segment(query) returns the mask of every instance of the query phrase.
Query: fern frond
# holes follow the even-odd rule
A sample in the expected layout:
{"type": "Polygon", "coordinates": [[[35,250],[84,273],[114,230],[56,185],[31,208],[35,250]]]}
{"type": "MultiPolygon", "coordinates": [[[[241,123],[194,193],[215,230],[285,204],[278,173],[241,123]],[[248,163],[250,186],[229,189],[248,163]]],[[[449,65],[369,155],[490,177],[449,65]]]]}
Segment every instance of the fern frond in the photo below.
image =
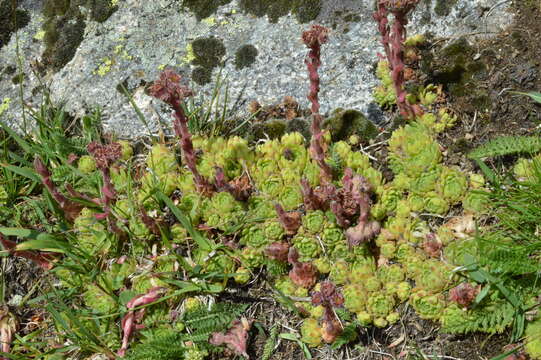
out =
{"type": "Polygon", "coordinates": [[[537,136],[501,136],[489,141],[473,150],[467,155],[471,159],[477,159],[487,157],[501,156],[519,153],[533,153],[541,150],[541,138],[537,136]]]}
{"type": "Polygon", "coordinates": [[[505,300],[500,299],[489,303],[487,305],[464,311],[458,307],[451,307],[445,310],[442,320],[443,325],[442,330],[449,333],[459,333],[461,334],[478,331],[492,334],[503,332],[506,328],[512,324],[515,316],[515,307],[505,300]]]}
{"type": "Polygon", "coordinates": [[[184,340],[182,333],[172,330],[164,334],[156,336],[147,341],[135,345],[128,353],[126,360],[170,360],[183,359],[183,356],[186,349],[183,344],[184,340]]]}
{"type": "Polygon", "coordinates": [[[215,303],[209,311],[203,306],[200,307],[191,311],[187,311],[184,315],[183,321],[189,331],[189,335],[186,336],[187,339],[196,342],[205,342],[212,333],[226,330],[234,319],[236,319],[240,314],[246,310],[247,305],[245,304],[219,303],[215,303]]]}
{"type": "Polygon", "coordinates": [[[271,328],[271,330],[269,336],[264,346],[262,357],[262,360],[269,360],[276,345],[276,343],[278,336],[279,331],[279,327],[280,326],[276,325],[271,328]]]}

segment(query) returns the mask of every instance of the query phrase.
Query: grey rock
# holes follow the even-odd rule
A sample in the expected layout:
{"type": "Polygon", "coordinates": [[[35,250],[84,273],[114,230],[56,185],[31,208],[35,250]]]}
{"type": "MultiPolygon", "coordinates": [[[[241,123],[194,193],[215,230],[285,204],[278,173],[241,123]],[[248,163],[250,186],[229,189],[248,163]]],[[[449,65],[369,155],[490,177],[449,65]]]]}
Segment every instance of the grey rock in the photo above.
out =
{"type": "MultiPolygon", "coordinates": [[[[175,68],[189,78],[196,67],[190,63],[188,45],[196,39],[212,36],[221,41],[225,47],[222,69],[202,66],[212,71],[212,80],[216,79],[219,71],[228,82],[230,102],[240,97],[242,104],[256,99],[263,104],[273,103],[287,95],[291,95],[307,107],[308,76],[303,61],[307,50],[300,40],[301,32],[308,28],[308,24],[300,24],[294,15],[281,16],[276,23],[244,13],[239,8],[239,0],[234,0],[218,9],[210,18],[198,21],[194,15],[182,9],[179,0],[118,0],[119,9],[104,23],[88,21],[83,40],[72,60],[58,72],[39,79],[32,70],[32,64],[38,61],[43,50],[42,42],[33,38],[40,29],[43,19],[34,1],[23,1],[21,6],[31,13],[31,21],[26,27],[18,31],[19,53],[25,75],[22,86],[13,83],[10,75],[2,75],[3,68],[18,67],[16,37],[0,50],[0,104],[3,98],[12,98],[10,106],[1,116],[1,120],[20,129],[23,125],[20,102],[21,96],[27,104],[36,107],[41,103],[40,94],[32,95],[43,81],[50,89],[52,100],[65,104],[66,110],[78,117],[97,107],[102,108],[105,129],[124,138],[135,138],[158,130],[163,122],[169,123],[169,111],[158,101],[151,98],[144,93],[145,85],[157,78],[161,68],[168,66],[175,68]],[[251,66],[238,67],[235,60],[237,50],[246,45],[253,45],[258,52],[251,66]],[[122,84],[133,94],[134,102],[145,116],[149,128],[141,122],[126,96],[116,89],[122,84]]],[[[373,66],[381,49],[375,23],[372,18],[373,2],[353,0],[322,0],[321,11],[314,21],[333,28],[329,43],[323,47],[322,56],[320,100],[323,114],[339,107],[359,110],[378,123],[384,116],[374,104],[370,93],[377,82],[373,72],[373,66]]],[[[436,36],[456,38],[461,35],[489,36],[502,30],[513,21],[508,8],[510,3],[497,0],[458,0],[446,17],[437,16],[434,11],[437,1],[423,1],[416,11],[409,27],[409,34],[430,32],[436,36]]],[[[192,84],[200,102],[210,98],[215,81],[204,85],[192,84]]]]}

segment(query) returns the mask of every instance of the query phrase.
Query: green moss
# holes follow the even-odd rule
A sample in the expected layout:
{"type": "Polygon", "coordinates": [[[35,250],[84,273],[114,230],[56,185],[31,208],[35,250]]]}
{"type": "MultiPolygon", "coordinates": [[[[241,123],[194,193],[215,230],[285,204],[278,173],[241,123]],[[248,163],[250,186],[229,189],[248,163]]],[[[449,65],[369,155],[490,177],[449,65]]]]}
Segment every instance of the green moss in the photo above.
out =
{"type": "Polygon", "coordinates": [[[286,130],[286,122],[282,120],[276,120],[270,120],[265,122],[257,123],[252,126],[251,136],[253,141],[257,141],[257,140],[270,138],[271,139],[276,139],[280,137],[285,134],[286,130]]]}
{"type": "Polygon", "coordinates": [[[235,65],[237,69],[242,69],[251,66],[255,61],[258,54],[257,49],[252,45],[248,44],[242,46],[236,51],[235,58],[235,65]]]}
{"type": "Polygon", "coordinates": [[[55,16],[61,16],[66,14],[70,8],[70,0],[46,0],[43,6],[42,13],[47,18],[55,16]]]}
{"type": "Polygon", "coordinates": [[[471,46],[467,40],[463,37],[461,37],[444,48],[442,50],[442,54],[445,56],[456,57],[461,55],[465,55],[469,53],[473,50],[471,46]]]}
{"type": "Polygon", "coordinates": [[[465,38],[460,38],[434,54],[429,51],[423,51],[422,56],[421,69],[429,75],[429,81],[438,84],[443,84],[450,94],[456,97],[469,96],[468,104],[475,104],[476,108],[481,108],[485,109],[490,104],[486,90],[479,88],[476,83],[476,79],[484,75],[486,71],[486,65],[480,60],[471,60],[474,57],[475,51],[465,38]]]}
{"type": "Polygon", "coordinates": [[[23,80],[24,82],[24,74],[20,73],[22,74],[18,74],[12,77],[12,83],[15,84],[20,84],[23,80]]]}
{"type": "Polygon", "coordinates": [[[212,68],[198,67],[192,70],[192,72],[191,77],[194,82],[200,85],[204,85],[210,83],[212,79],[212,68]]]}
{"type": "Polygon", "coordinates": [[[197,38],[192,42],[192,46],[194,58],[192,64],[201,66],[203,67],[212,68],[219,65],[226,51],[222,41],[212,36],[211,37],[201,38],[197,38]]]}
{"type": "Polygon", "coordinates": [[[300,23],[306,23],[315,20],[321,9],[321,0],[245,0],[241,0],[239,5],[242,11],[260,17],[267,16],[271,23],[276,23],[280,17],[286,16],[290,13],[294,14],[297,19],[300,23]]]}
{"type": "Polygon", "coordinates": [[[27,25],[30,20],[30,17],[26,11],[17,8],[18,6],[18,0],[0,0],[0,48],[1,48],[8,43],[10,39],[13,32],[27,25]]]}
{"type": "Polygon", "coordinates": [[[86,6],[90,11],[90,15],[93,20],[99,22],[103,22],[107,20],[118,8],[118,7],[114,5],[110,0],[86,0],[86,6]]]}
{"type": "Polygon", "coordinates": [[[303,135],[303,137],[308,141],[311,137],[310,127],[310,123],[308,120],[301,118],[295,118],[293,119],[288,121],[286,125],[286,129],[288,133],[291,132],[298,132],[303,135]]]}
{"type": "Polygon", "coordinates": [[[300,23],[307,23],[312,21],[316,19],[319,14],[321,10],[321,0],[302,0],[294,2],[293,11],[292,11],[295,16],[300,23]]]}
{"type": "Polygon", "coordinates": [[[435,13],[439,16],[447,16],[450,14],[451,10],[456,4],[459,0],[437,0],[436,5],[434,9],[435,13]]]}
{"type": "Polygon", "coordinates": [[[43,39],[46,47],[42,57],[44,66],[51,68],[56,71],[60,69],[72,59],[83,38],[86,25],[86,19],[81,11],[81,7],[87,8],[91,20],[101,22],[106,20],[118,9],[108,0],[46,0],[43,6],[42,10],[45,20],[43,27],[45,33],[43,39]]]}
{"type": "Polygon", "coordinates": [[[219,6],[225,5],[231,2],[231,0],[184,0],[181,7],[189,9],[196,17],[199,21],[210,16],[215,13],[219,6]]]}
{"type": "Polygon", "coordinates": [[[51,68],[56,71],[59,70],[71,60],[75,54],[78,47],[82,41],[86,25],[82,16],[71,18],[65,15],[63,16],[50,18],[44,25],[45,35],[44,39],[46,47],[42,56],[42,60],[44,65],[51,68]]]}
{"type": "Polygon", "coordinates": [[[339,108],[334,111],[330,117],[325,120],[324,125],[331,133],[333,141],[347,140],[350,136],[355,135],[359,136],[365,141],[374,138],[378,133],[377,127],[360,112],[352,109],[348,110],[341,109],[339,108]]]}
{"type": "Polygon", "coordinates": [[[198,84],[203,85],[209,83],[212,77],[212,70],[217,66],[221,65],[224,56],[226,52],[225,47],[221,40],[220,40],[212,36],[210,37],[204,37],[198,38],[192,42],[190,48],[192,53],[191,56],[191,64],[199,66],[192,71],[192,79],[198,84]]]}

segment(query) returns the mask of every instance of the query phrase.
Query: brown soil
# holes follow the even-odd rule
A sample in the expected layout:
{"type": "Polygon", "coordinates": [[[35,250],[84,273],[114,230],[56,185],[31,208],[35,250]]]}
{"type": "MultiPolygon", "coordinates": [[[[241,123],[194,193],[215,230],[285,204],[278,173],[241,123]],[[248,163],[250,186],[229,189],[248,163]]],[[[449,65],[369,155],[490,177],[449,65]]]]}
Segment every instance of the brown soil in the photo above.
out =
{"type": "MultiPolygon", "coordinates": [[[[483,143],[500,135],[528,135],[539,134],[541,122],[541,106],[527,97],[513,94],[509,91],[528,92],[532,91],[541,92],[541,43],[538,38],[541,33],[541,10],[535,2],[517,1],[512,5],[516,15],[514,24],[497,36],[488,40],[470,40],[475,51],[474,58],[484,65],[484,69],[473,75],[474,81],[466,84],[465,95],[449,95],[448,100],[451,107],[459,116],[460,124],[442,135],[440,142],[448,151],[448,162],[463,166],[460,159],[470,150],[483,143]],[[486,111],[478,106],[480,93],[486,97],[483,103],[486,107],[486,111]]],[[[438,45],[433,51],[441,49],[444,45],[438,45]]]]}

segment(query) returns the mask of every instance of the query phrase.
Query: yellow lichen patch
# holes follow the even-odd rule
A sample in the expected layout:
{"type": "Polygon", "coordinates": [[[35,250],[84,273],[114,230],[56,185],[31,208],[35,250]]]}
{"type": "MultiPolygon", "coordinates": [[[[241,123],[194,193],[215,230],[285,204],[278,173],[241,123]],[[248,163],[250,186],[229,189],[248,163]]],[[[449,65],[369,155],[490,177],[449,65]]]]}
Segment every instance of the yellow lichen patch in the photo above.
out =
{"type": "Polygon", "coordinates": [[[11,102],[11,99],[7,97],[5,98],[4,98],[0,104],[0,115],[1,115],[8,109],[11,102]]]}
{"type": "Polygon", "coordinates": [[[188,43],[186,46],[186,52],[185,56],[181,58],[181,63],[182,65],[191,63],[196,57],[194,52],[193,47],[191,43],[188,43]]]}
{"type": "Polygon", "coordinates": [[[95,75],[104,76],[111,71],[111,69],[113,65],[113,60],[110,58],[104,57],[106,58],[102,58],[102,62],[94,72],[93,72],[95,75]]]}
{"type": "Polygon", "coordinates": [[[210,26],[214,26],[216,23],[216,18],[212,17],[208,17],[204,19],[203,18],[202,22],[210,26]]]}
{"type": "Polygon", "coordinates": [[[37,40],[43,40],[45,35],[45,31],[43,30],[41,30],[39,31],[35,34],[33,38],[37,40]]]}

